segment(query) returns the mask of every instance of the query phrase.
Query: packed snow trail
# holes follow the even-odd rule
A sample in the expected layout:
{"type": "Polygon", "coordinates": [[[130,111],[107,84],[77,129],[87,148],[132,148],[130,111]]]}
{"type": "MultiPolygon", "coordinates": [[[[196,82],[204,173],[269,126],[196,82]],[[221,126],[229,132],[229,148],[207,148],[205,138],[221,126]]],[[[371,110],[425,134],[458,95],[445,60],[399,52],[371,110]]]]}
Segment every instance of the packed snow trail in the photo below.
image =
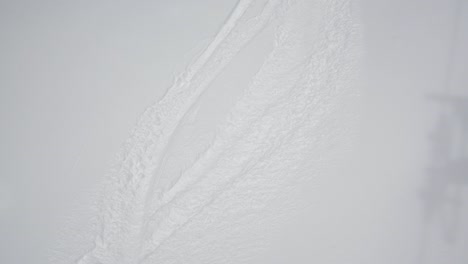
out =
{"type": "Polygon", "coordinates": [[[198,58],[176,81],[161,101],[145,111],[122,151],[119,165],[112,174],[104,191],[100,219],[100,232],[96,234],[94,247],[77,260],[78,264],[179,263],[242,263],[248,261],[252,250],[267,246],[261,234],[275,228],[273,224],[260,224],[275,217],[280,210],[270,204],[281,196],[286,200],[288,195],[303,178],[310,177],[303,169],[314,163],[318,169],[332,153],[329,149],[346,138],[350,124],[344,105],[356,94],[350,83],[354,76],[356,27],[351,12],[351,1],[341,0],[310,1],[306,0],[268,0],[260,13],[252,18],[246,17],[256,0],[241,0],[214,40],[198,58]],[[267,26],[275,26],[275,41],[273,49],[221,126],[209,146],[180,176],[173,186],[161,194],[156,191],[157,178],[170,141],[182,120],[210,84],[245,45],[246,45],[267,26]],[[251,232],[254,225],[257,231],[251,232]],[[231,252],[230,248],[239,248],[231,252]]]}

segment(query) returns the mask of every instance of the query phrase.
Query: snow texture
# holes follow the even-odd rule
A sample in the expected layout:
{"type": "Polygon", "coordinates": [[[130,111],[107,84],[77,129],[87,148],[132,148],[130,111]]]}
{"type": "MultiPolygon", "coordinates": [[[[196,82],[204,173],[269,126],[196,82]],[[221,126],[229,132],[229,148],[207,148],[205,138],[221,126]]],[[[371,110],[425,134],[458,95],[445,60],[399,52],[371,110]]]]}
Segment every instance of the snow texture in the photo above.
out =
{"type": "Polygon", "coordinates": [[[86,250],[62,258],[59,262],[73,260],[77,264],[182,263],[250,263],[269,248],[274,234],[300,204],[297,199],[300,186],[326,174],[326,168],[351,145],[353,136],[353,122],[356,112],[352,106],[358,93],[353,84],[356,74],[357,46],[360,30],[354,14],[352,0],[270,0],[266,1],[240,0],[228,19],[209,45],[177,79],[161,101],[148,108],[142,115],[120,154],[116,165],[102,191],[97,228],[92,231],[93,241],[85,245],[86,250]],[[234,58],[266,28],[271,28],[274,33],[273,47],[252,79],[241,95],[222,122],[216,125],[212,136],[199,141],[192,137],[176,139],[180,129],[190,129],[190,122],[196,122],[198,114],[197,105],[208,88],[234,58]],[[177,151],[184,165],[180,173],[166,168],[176,140],[185,140],[186,144],[177,151]]]}

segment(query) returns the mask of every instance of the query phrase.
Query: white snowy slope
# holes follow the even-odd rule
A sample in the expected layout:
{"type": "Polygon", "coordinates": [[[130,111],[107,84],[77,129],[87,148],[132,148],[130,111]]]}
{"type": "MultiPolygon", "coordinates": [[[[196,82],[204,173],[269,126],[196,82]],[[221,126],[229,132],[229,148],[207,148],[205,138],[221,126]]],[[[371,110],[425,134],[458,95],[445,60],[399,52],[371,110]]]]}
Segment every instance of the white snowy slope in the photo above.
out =
{"type": "Polygon", "coordinates": [[[102,191],[102,201],[99,206],[98,227],[86,252],[76,252],[76,256],[68,256],[80,264],[179,263],[252,263],[269,248],[271,241],[283,222],[293,215],[300,203],[298,194],[302,184],[326,176],[327,169],[349,147],[353,137],[353,124],[356,112],[353,106],[357,93],[353,85],[356,75],[359,29],[353,10],[353,1],[345,0],[241,0],[211,43],[179,77],[161,101],[150,107],[144,112],[119,156],[118,164],[113,170],[102,191]],[[211,135],[198,142],[196,136],[181,137],[206,131],[196,129],[201,99],[213,82],[245,46],[252,45],[255,37],[269,28],[274,33],[273,46],[247,87],[237,87],[242,94],[219,124],[213,126],[211,135]],[[183,168],[167,169],[178,165],[183,168]]]}

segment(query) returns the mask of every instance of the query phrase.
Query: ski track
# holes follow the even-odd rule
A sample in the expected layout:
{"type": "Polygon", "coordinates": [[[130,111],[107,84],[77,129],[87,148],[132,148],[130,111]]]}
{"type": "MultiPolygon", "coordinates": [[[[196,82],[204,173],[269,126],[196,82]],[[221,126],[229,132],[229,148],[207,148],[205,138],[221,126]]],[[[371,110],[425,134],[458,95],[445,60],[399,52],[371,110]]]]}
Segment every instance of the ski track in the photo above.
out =
{"type": "MultiPolygon", "coordinates": [[[[351,10],[351,0],[324,0],[318,1],[296,0],[268,0],[259,15],[249,19],[244,17],[256,0],[240,0],[223,27],[201,55],[179,77],[160,102],[148,108],[141,117],[119,156],[119,165],[111,174],[103,192],[103,202],[100,209],[100,231],[95,237],[95,246],[77,260],[77,264],[166,263],[161,252],[163,246],[175,240],[178,233],[189,228],[195,220],[221,202],[225,196],[250,182],[258,196],[249,193],[258,203],[260,208],[289,188],[286,183],[299,177],[298,169],[313,152],[318,162],[331,146],[341,137],[343,122],[342,104],[355,94],[348,81],[354,77],[354,45],[358,32],[351,10]],[[178,126],[209,85],[245,45],[258,35],[267,26],[275,26],[275,46],[225,120],[208,147],[181,175],[175,184],[163,193],[155,193],[156,179],[170,141],[178,126]]],[[[249,204],[241,204],[242,210],[249,210],[249,204]]],[[[250,214],[261,211],[252,206],[250,214]]]]}

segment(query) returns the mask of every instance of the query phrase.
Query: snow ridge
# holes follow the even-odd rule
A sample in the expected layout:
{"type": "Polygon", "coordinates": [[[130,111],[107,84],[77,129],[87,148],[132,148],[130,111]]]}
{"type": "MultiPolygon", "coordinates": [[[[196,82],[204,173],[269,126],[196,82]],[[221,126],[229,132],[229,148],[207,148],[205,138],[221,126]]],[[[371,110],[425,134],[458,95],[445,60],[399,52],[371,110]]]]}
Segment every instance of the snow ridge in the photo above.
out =
{"type": "Polygon", "coordinates": [[[241,211],[245,210],[253,217],[273,199],[288,188],[290,182],[299,177],[297,171],[311,153],[325,153],[342,131],[335,128],[343,122],[341,105],[355,93],[348,83],[354,75],[354,43],[357,33],[351,11],[351,0],[268,0],[259,14],[249,20],[244,17],[256,0],[240,0],[232,14],[213,41],[197,59],[176,81],[160,102],[148,108],[143,114],[120,155],[120,164],[113,173],[105,190],[100,218],[101,231],[96,236],[94,247],[76,262],[80,264],[166,263],[162,249],[174,242],[178,234],[185,232],[211,210],[220,210],[216,204],[241,211]],[[234,107],[209,146],[182,174],[172,188],[161,194],[154,193],[155,181],[169,142],[180,122],[210,84],[243,47],[268,25],[276,25],[274,48],[253,79],[241,98],[234,107]],[[234,197],[229,194],[239,189],[245,190],[257,203],[239,203],[243,199],[234,197]],[[231,203],[237,206],[229,207],[231,203]]]}

